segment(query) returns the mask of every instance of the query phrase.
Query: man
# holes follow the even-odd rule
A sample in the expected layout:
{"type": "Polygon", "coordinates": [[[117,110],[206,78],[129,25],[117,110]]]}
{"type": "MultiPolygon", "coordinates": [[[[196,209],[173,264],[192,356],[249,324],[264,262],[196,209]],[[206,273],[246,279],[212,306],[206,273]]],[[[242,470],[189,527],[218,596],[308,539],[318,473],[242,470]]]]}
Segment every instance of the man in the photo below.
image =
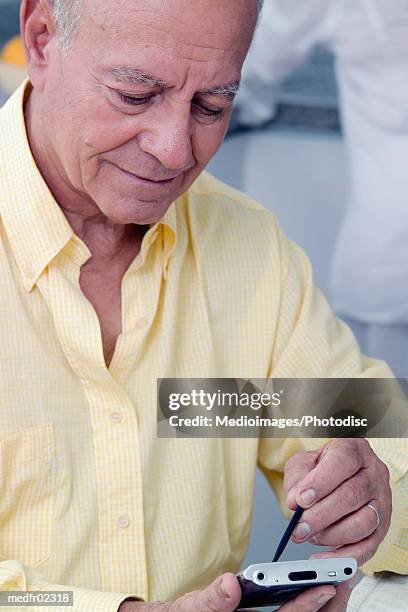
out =
{"type": "Polygon", "coordinates": [[[387,361],[396,376],[408,377],[407,240],[407,217],[406,195],[408,184],[405,162],[408,96],[408,3],[404,0],[314,0],[302,4],[295,0],[266,0],[261,24],[243,73],[243,80],[236,112],[238,125],[260,125],[274,117],[280,82],[302,62],[316,45],[325,45],[335,54],[343,128],[350,162],[350,198],[334,250],[332,273],[332,302],[336,312],[347,318],[367,354],[387,361]]]}
{"type": "MultiPolygon", "coordinates": [[[[241,596],[236,576],[248,543],[255,467],[260,464],[286,508],[302,504],[306,509],[294,537],[338,547],[328,555],[353,555],[371,573],[382,570],[408,572],[404,543],[407,450],[403,442],[380,440],[373,450],[365,440],[158,440],[156,436],[156,379],[160,377],[292,377],[391,376],[385,365],[363,358],[347,327],[334,319],[321,295],[313,288],[309,264],[303,254],[282,235],[273,217],[257,204],[201,173],[226,133],[242,65],[253,35],[259,9],[257,0],[204,0],[196,4],[186,0],[63,1],[23,0],[21,22],[30,79],[3,107],[0,120],[1,216],[0,266],[2,282],[1,318],[1,457],[0,586],[5,590],[74,590],[74,610],[235,610],[241,596]],[[396,512],[392,517],[389,472],[383,461],[388,462],[396,512]]],[[[285,611],[344,610],[351,591],[347,583],[340,588],[320,586],[281,608],[285,611]]]]}

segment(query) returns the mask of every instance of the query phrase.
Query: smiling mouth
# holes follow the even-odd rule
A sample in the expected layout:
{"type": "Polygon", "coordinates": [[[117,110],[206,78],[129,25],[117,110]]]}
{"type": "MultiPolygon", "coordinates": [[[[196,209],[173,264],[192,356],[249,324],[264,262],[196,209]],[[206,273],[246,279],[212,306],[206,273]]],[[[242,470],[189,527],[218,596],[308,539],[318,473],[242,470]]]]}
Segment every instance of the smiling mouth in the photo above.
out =
{"type": "Polygon", "coordinates": [[[155,185],[166,185],[172,183],[180,175],[177,175],[168,179],[161,180],[153,179],[146,178],[126,170],[117,165],[112,162],[108,162],[114,166],[127,175],[142,182],[146,184],[155,185]]]}

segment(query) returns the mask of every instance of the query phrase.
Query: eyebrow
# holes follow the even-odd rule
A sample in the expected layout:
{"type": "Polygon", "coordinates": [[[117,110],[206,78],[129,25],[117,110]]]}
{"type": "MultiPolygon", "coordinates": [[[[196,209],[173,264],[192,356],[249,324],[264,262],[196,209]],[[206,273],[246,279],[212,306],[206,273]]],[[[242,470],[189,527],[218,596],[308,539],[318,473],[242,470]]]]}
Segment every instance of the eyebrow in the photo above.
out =
{"type": "MultiPolygon", "coordinates": [[[[133,84],[138,84],[147,85],[151,87],[158,87],[162,89],[168,89],[171,87],[162,80],[140,69],[129,66],[119,66],[114,68],[110,71],[113,76],[118,79],[133,84]]],[[[239,91],[240,83],[239,81],[233,81],[233,82],[222,85],[209,88],[199,92],[200,95],[207,95],[222,96],[230,100],[234,98],[239,91]]]]}
{"type": "Polygon", "coordinates": [[[213,87],[199,92],[200,94],[205,95],[210,95],[221,96],[225,97],[229,99],[233,99],[237,94],[239,90],[240,86],[240,81],[233,81],[233,82],[223,85],[213,87]]]}
{"type": "Polygon", "coordinates": [[[132,84],[143,84],[148,85],[152,87],[159,87],[162,89],[168,89],[169,85],[164,82],[160,79],[153,76],[140,69],[128,66],[119,66],[112,69],[111,72],[113,76],[123,81],[126,81],[132,84]]]}

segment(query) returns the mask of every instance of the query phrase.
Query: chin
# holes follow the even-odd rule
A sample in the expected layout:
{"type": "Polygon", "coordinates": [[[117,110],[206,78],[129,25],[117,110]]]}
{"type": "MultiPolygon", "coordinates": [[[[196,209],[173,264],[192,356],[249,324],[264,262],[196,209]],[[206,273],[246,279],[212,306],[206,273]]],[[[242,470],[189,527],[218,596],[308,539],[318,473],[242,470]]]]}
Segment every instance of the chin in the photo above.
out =
{"type": "Polygon", "coordinates": [[[119,224],[128,224],[147,225],[154,224],[162,218],[174,200],[172,199],[146,201],[133,198],[117,202],[114,208],[111,205],[112,199],[107,206],[99,206],[100,210],[113,222],[119,224]]]}

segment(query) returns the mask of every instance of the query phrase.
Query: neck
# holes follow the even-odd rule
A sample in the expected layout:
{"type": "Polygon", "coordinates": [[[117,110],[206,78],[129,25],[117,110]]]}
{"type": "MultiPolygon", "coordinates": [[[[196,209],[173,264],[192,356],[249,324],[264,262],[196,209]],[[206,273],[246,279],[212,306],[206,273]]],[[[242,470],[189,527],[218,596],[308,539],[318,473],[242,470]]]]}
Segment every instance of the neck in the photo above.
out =
{"type": "Polygon", "coordinates": [[[99,209],[94,201],[73,189],[59,164],[54,162],[56,155],[51,144],[47,139],[47,131],[44,126],[44,118],[33,90],[25,103],[25,119],[28,138],[31,150],[37,166],[55,199],[76,235],[86,244],[92,254],[92,258],[103,262],[104,259],[121,258],[125,253],[135,257],[139,251],[143,237],[149,227],[131,224],[127,225],[116,223],[106,217],[99,209]]]}

